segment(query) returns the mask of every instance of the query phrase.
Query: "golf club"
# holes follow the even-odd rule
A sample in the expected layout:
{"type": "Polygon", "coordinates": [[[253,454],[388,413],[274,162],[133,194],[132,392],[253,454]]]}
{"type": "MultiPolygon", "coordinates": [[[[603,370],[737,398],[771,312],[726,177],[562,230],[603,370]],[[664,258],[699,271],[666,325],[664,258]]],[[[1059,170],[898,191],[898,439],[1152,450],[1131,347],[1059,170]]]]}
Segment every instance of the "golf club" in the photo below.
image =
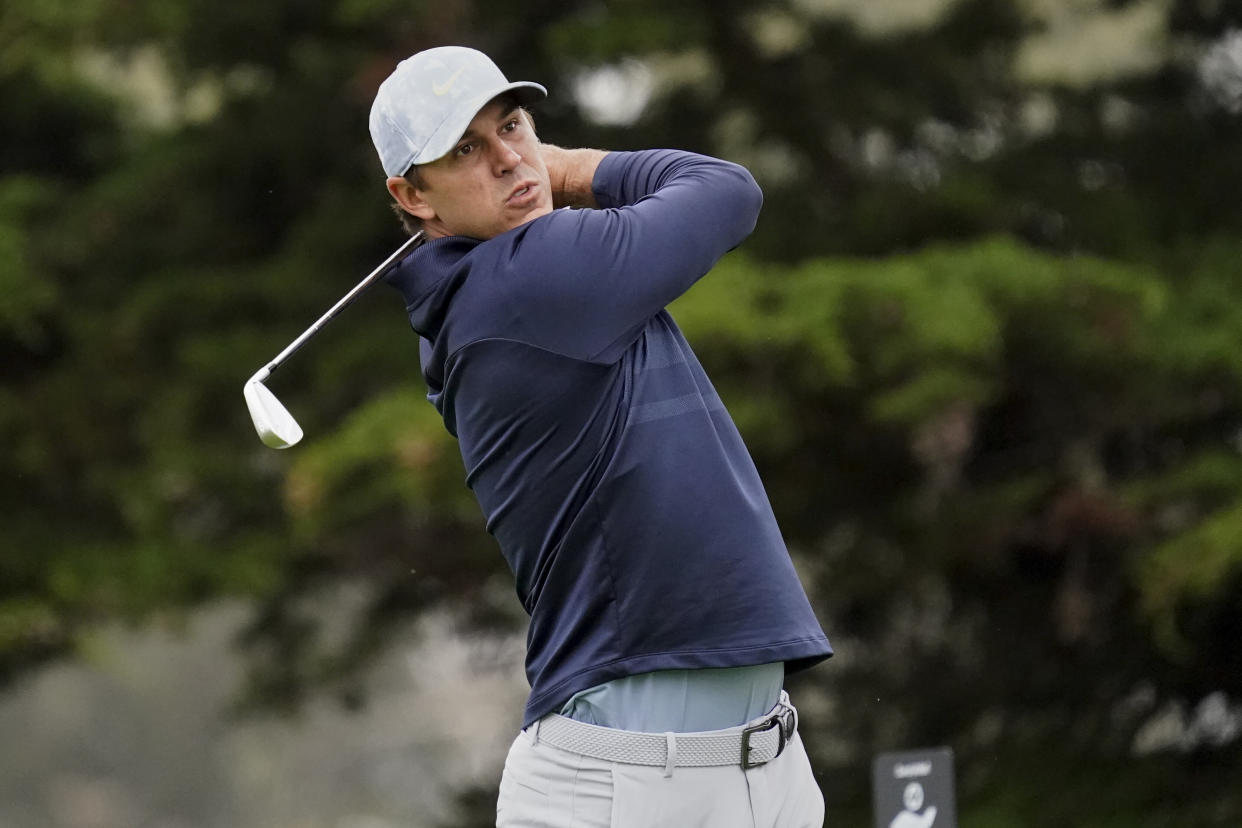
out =
{"type": "Polygon", "coordinates": [[[303,430],[286,408],[264,384],[274,371],[314,335],[376,281],[382,277],[411,250],[423,241],[424,235],[421,230],[404,243],[312,325],[292,342],[271,361],[252,376],[244,385],[244,396],[253,422],[260,439],[267,446],[278,449],[287,448],[299,442],[303,436],[303,430]]]}

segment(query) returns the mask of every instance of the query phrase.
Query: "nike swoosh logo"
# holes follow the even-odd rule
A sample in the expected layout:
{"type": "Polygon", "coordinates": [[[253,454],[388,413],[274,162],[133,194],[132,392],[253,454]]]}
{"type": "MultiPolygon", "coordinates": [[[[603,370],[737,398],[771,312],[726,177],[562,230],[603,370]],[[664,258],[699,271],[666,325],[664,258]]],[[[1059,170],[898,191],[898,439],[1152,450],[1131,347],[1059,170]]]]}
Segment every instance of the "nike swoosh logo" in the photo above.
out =
{"type": "Polygon", "coordinates": [[[460,68],[443,83],[433,83],[433,91],[436,96],[442,96],[448,93],[464,69],[460,68]]]}

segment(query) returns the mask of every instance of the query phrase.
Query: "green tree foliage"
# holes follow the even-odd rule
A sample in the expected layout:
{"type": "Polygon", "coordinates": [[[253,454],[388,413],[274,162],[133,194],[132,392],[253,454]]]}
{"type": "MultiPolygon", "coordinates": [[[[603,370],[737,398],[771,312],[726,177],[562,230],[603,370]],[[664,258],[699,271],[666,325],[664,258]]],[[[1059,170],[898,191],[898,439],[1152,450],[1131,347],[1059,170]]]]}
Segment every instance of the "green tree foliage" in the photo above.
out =
{"type": "MultiPolygon", "coordinates": [[[[541,132],[560,145],[689,147],[748,163],[768,199],[756,236],[674,307],[745,435],[839,658],[800,680],[810,747],[837,820],[866,824],[866,767],[874,750],[947,742],[959,752],[963,825],[1236,825],[1237,718],[1242,697],[1242,301],[1239,143],[1242,115],[1242,5],[1231,0],[846,2],[403,3],[363,0],[234,4],[85,0],[0,6],[0,401],[0,441],[9,464],[0,484],[0,675],[10,677],[71,647],[99,619],[179,611],[225,594],[253,596],[254,702],[287,707],[321,684],[345,692],[398,620],[448,601],[473,625],[514,625],[514,603],[496,595],[503,565],[463,482],[456,447],[421,396],[414,343],[395,293],[377,288],[269,382],[308,430],[306,444],[279,454],[255,441],[240,395],[241,383],[399,243],[364,126],[373,90],[400,56],[454,41],[488,49],[512,76],[544,80],[554,95],[537,114],[541,132]],[[305,608],[323,583],[365,577],[374,597],[350,636],[325,649],[305,608]],[[650,90],[634,120],[593,116],[574,91],[611,76],[650,90]]],[[[464,824],[487,816],[487,791],[463,796],[464,824]]]]}

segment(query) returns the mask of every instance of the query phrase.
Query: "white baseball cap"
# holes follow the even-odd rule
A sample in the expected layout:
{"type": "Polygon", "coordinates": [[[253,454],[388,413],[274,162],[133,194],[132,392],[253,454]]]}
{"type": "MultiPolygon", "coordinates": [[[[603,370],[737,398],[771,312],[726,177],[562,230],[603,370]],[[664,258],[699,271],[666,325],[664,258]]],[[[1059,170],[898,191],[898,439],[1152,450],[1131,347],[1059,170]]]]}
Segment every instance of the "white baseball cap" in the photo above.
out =
{"type": "Polygon", "coordinates": [[[425,50],[403,60],[379,88],[370,111],[369,129],[385,173],[391,177],[404,175],[411,165],[429,163],[448,153],[480,110],[496,96],[509,91],[523,106],[542,99],[548,94],[544,86],[531,82],[510,83],[491,59],[481,52],[465,47],[447,46],[425,50]]]}

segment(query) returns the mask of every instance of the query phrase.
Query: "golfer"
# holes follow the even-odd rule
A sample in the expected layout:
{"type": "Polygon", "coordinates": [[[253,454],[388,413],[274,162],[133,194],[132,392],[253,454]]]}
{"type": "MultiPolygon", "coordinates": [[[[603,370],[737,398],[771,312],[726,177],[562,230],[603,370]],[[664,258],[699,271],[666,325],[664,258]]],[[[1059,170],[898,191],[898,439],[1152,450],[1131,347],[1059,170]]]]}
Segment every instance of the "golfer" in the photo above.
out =
{"type": "Polygon", "coordinates": [[[517,592],[530,617],[526,671],[531,687],[521,730],[507,756],[497,806],[497,826],[663,828],[803,828],[823,823],[823,801],[797,731],[797,714],[783,688],[784,677],[832,654],[795,572],[758,474],[736,428],[689,345],[665,309],[753,230],[763,197],[748,171],[731,163],[679,151],[610,152],[541,144],[526,107],[547,94],[538,83],[510,83],[488,57],[472,49],[441,46],[404,59],[379,88],[370,115],[370,133],[406,227],[427,237],[387,279],[404,296],[430,398],[460,445],[467,480],[515,577],[517,592]]]}

